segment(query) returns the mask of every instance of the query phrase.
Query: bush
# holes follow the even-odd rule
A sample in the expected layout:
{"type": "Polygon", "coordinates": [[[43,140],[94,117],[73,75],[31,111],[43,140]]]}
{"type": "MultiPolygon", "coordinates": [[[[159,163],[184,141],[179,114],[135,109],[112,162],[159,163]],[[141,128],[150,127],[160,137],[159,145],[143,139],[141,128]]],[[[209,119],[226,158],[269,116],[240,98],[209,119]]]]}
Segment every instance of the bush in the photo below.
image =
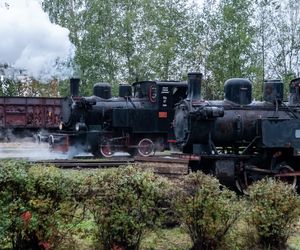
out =
{"type": "Polygon", "coordinates": [[[31,198],[29,202],[29,211],[33,215],[28,225],[28,231],[36,236],[39,241],[39,244],[44,248],[50,247],[53,248],[59,246],[66,235],[69,223],[73,220],[77,209],[77,204],[73,198],[73,194],[70,189],[71,184],[71,180],[66,178],[61,170],[55,167],[35,166],[30,168],[28,172],[30,179],[28,180],[28,184],[31,189],[30,192],[31,198]]]}
{"type": "Polygon", "coordinates": [[[16,248],[21,244],[22,246],[22,229],[25,225],[24,220],[28,219],[28,214],[25,214],[30,197],[26,191],[27,185],[28,174],[28,170],[30,166],[24,162],[19,162],[5,161],[1,162],[0,169],[0,244],[2,244],[16,248]],[[25,215],[22,217],[23,213],[25,215]]]}
{"type": "Polygon", "coordinates": [[[249,197],[251,208],[248,220],[255,228],[258,236],[258,243],[262,249],[285,249],[288,238],[294,230],[295,226],[299,218],[299,210],[300,206],[299,197],[293,187],[278,180],[269,178],[266,178],[253,184],[249,189],[249,197]]]}
{"type": "Polygon", "coordinates": [[[157,205],[162,201],[165,194],[166,182],[149,172],[144,172],[133,167],[125,167],[127,168],[110,169],[106,171],[98,173],[91,178],[88,177],[87,183],[91,183],[92,190],[86,191],[87,198],[85,203],[93,215],[97,229],[98,248],[106,250],[115,249],[139,249],[141,239],[144,234],[146,228],[152,227],[157,223],[160,216],[160,211],[157,205]]]}
{"type": "Polygon", "coordinates": [[[0,218],[0,244],[5,245],[13,249],[45,249],[57,246],[62,238],[61,225],[73,218],[75,207],[68,189],[68,184],[64,178],[60,170],[53,167],[47,167],[43,166],[31,167],[28,163],[22,162],[10,161],[1,163],[0,172],[0,207],[1,211],[0,218]]]}
{"type": "Polygon", "coordinates": [[[177,198],[175,204],[178,215],[185,227],[192,240],[193,244],[192,249],[215,249],[224,243],[224,238],[236,221],[242,210],[237,197],[234,192],[230,191],[224,187],[213,177],[212,177],[199,172],[188,175],[184,180],[182,189],[177,198]]]}

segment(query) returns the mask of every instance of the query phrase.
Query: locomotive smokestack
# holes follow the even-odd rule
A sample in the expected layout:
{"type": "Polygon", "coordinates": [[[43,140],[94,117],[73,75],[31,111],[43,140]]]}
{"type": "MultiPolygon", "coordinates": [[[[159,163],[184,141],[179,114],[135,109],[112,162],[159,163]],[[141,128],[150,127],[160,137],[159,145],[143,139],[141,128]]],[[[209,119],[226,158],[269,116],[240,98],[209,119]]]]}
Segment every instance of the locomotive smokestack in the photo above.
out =
{"type": "Polygon", "coordinates": [[[199,100],[201,96],[201,89],[202,73],[198,73],[194,72],[192,73],[188,73],[188,94],[187,99],[192,101],[195,100],[199,100]]]}
{"type": "Polygon", "coordinates": [[[78,78],[71,78],[70,81],[70,95],[73,96],[79,96],[79,85],[80,79],[78,78]]]}

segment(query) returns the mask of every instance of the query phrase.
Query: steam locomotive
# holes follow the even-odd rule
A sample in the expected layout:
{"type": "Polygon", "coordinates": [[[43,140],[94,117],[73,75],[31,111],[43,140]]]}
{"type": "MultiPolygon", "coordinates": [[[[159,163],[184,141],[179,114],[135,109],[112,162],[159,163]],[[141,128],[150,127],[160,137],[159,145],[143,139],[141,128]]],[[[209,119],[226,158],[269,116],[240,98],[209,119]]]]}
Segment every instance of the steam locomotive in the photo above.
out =
{"type": "Polygon", "coordinates": [[[54,133],[49,136],[49,143],[56,149],[65,151],[72,147],[80,147],[85,151],[90,152],[96,156],[111,157],[117,151],[125,151],[132,155],[137,154],[143,156],[150,156],[156,151],[161,151],[168,147],[170,143],[175,143],[172,125],[174,110],[174,105],[182,99],[186,98],[187,86],[187,82],[171,81],[149,81],[137,82],[132,85],[119,85],[119,97],[111,97],[111,86],[106,83],[98,83],[94,85],[93,92],[93,96],[87,97],[83,97],[79,96],[79,79],[72,79],[70,82],[71,96],[64,100],[62,106],[62,115],[59,133],[54,133]]]}
{"type": "Polygon", "coordinates": [[[198,160],[190,161],[190,169],[199,170],[215,175],[224,184],[245,193],[249,184],[266,176],[275,176],[295,186],[299,177],[300,149],[300,78],[291,80],[289,102],[283,102],[283,83],[279,80],[264,81],[263,101],[252,101],[252,84],[248,79],[236,78],[227,80],[224,85],[225,101],[206,101],[201,98],[201,85],[202,73],[189,73],[188,78],[188,93],[187,98],[180,102],[176,107],[173,124],[177,143],[183,152],[196,155],[198,160]]]}

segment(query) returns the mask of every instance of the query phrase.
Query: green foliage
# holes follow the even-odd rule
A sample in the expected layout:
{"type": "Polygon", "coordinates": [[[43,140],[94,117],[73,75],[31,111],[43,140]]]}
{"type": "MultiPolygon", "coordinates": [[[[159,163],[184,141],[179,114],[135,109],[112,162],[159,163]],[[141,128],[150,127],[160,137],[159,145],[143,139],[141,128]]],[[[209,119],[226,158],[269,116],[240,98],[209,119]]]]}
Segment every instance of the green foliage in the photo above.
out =
{"type": "Polygon", "coordinates": [[[102,172],[93,176],[92,181],[89,176],[86,182],[90,182],[92,188],[89,193],[86,193],[87,197],[85,201],[86,206],[93,215],[98,230],[97,237],[100,249],[108,250],[114,247],[120,247],[124,249],[139,249],[140,242],[146,228],[152,227],[156,224],[160,214],[159,205],[165,194],[166,182],[156,177],[153,173],[143,172],[132,167],[121,169],[113,169],[102,172]]]}
{"type": "MultiPolygon", "coordinates": [[[[190,71],[201,71],[204,75],[203,96],[207,99],[223,99],[223,85],[226,80],[233,77],[245,77],[253,81],[255,88],[253,94],[257,101],[261,99],[262,85],[264,78],[271,79],[280,78],[284,80],[286,92],[291,78],[299,75],[300,49],[299,41],[300,21],[298,0],[279,1],[275,0],[225,0],[219,1],[205,0],[201,8],[190,1],[178,0],[137,0],[127,1],[113,0],[109,1],[99,0],[43,0],[42,5],[49,14],[50,20],[65,27],[70,30],[70,39],[76,47],[76,55],[73,63],[81,70],[81,77],[87,81],[80,91],[84,95],[91,95],[93,84],[97,82],[107,82],[111,84],[114,91],[119,83],[131,83],[138,80],[169,79],[182,79],[184,74],[190,71]]],[[[60,94],[66,95],[66,85],[60,85],[60,94]]],[[[15,93],[15,89],[11,89],[10,93],[15,93]]],[[[117,94],[117,90],[112,93],[117,94]]]]}
{"type": "Polygon", "coordinates": [[[31,248],[40,249],[49,247],[56,248],[65,244],[67,237],[72,241],[72,232],[80,235],[84,232],[91,234],[90,240],[95,241],[98,248],[105,249],[110,249],[114,247],[123,247],[127,249],[138,249],[142,237],[146,229],[152,228],[159,223],[162,213],[162,205],[167,192],[167,182],[148,172],[144,172],[132,167],[121,169],[111,169],[103,171],[83,172],[66,172],[53,167],[41,166],[31,166],[22,162],[3,162],[0,171],[0,205],[1,209],[0,220],[0,246],[8,245],[14,249],[27,249],[31,248]]]}
{"type": "Polygon", "coordinates": [[[210,38],[211,43],[209,47],[210,52],[207,61],[207,68],[211,71],[214,85],[210,87],[214,90],[210,91],[216,96],[208,96],[211,98],[222,98],[222,96],[216,94],[216,90],[223,91],[223,84],[227,79],[235,77],[245,77],[252,78],[252,75],[256,73],[256,67],[255,54],[253,50],[253,46],[255,31],[251,21],[252,9],[252,1],[236,0],[231,0],[229,1],[221,1],[215,13],[211,15],[208,21],[208,27],[212,29],[213,31],[210,38]]]}
{"type": "Polygon", "coordinates": [[[194,245],[192,249],[215,249],[223,243],[224,243],[224,238],[236,221],[242,211],[235,193],[221,186],[216,178],[206,175],[201,172],[188,175],[183,182],[183,190],[180,192],[176,201],[178,216],[185,225],[194,245]]]}
{"type": "Polygon", "coordinates": [[[146,250],[185,250],[189,249],[192,245],[192,243],[188,234],[180,227],[174,227],[176,228],[161,229],[157,230],[154,232],[147,232],[145,237],[141,245],[141,249],[146,250]]]}
{"type": "Polygon", "coordinates": [[[69,199],[68,184],[61,174],[56,168],[42,166],[30,167],[29,163],[8,161],[1,163],[0,172],[0,206],[1,210],[0,217],[0,244],[5,244],[10,243],[12,249],[43,249],[50,246],[54,247],[58,245],[60,241],[64,236],[61,229],[61,225],[65,225],[73,217],[75,209],[73,202],[69,199]]]}
{"type": "Polygon", "coordinates": [[[70,37],[76,48],[75,64],[81,69],[81,77],[85,79],[88,87],[83,90],[83,94],[91,94],[92,85],[97,82],[108,82],[113,85],[123,82],[130,83],[137,80],[178,78],[187,69],[181,66],[187,64],[186,54],[190,53],[189,45],[193,42],[190,38],[198,35],[191,33],[190,25],[189,10],[185,1],[179,0],[144,0],[124,1],[114,0],[110,1],[96,0],[89,1],[75,0],[70,1],[62,0],[44,0],[43,5],[44,9],[48,12],[52,21],[70,29],[70,37]]]}
{"type": "MultiPolygon", "coordinates": [[[[200,172],[194,173],[173,185],[152,173],[143,171],[133,167],[103,170],[83,171],[67,171],[48,166],[30,166],[27,162],[3,161],[0,165],[0,248],[21,249],[63,249],[78,245],[88,249],[92,247],[105,250],[116,249],[140,249],[140,243],[146,232],[149,237],[144,243],[142,247],[149,249],[164,248],[166,243],[152,233],[158,224],[165,223],[164,216],[174,213],[175,221],[180,220],[192,240],[193,249],[244,249],[252,247],[274,249],[283,249],[289,236],[293,233],[300,214],[300,201],[296,193],[290,186],[273,179],[263,179],[249,188],[249,196],[247,200],[238,198],[235,194],[219,184],[217,180],[200,172]],[[169,204],[173,200],[174,207],[170,208],[169,204]]],[[[169,231],[159,229],[157,235],[164,234],[165,240],[173,242],[168,244],[168,249],[174,249],[178,247],[186,248],[191,243],[180,230],[175,230],[170,236],[169,231]],[[180,245],[173,237],[184,240],[180,245]]]]}
{"type": "Polygon", "coordinates": [[[298,223],[300,213],[300,200],[295,190],[289,185],[274,179],[267,178],[253,184],[249,189],[249,199],[251,206],[248,222],[254,226],[257,232],[259,244],[265,249],[284,249],[286,246],[287,239],[295,229],[295,224],[298,223]]]}
{"type": "Polygon", "coordinates": [[[26,188],[28,175],[27,172],[29,165],[22,162],[11,162],[9,161],[1,163],[0,170],[0,233],[0,244],[9,241],[14,246],[16,242],[21,235],[21,229],[22,223],[21,216],[22,212],[26,211],[26,206],[29,199],[28,195],[24,192],[26,188]]]}

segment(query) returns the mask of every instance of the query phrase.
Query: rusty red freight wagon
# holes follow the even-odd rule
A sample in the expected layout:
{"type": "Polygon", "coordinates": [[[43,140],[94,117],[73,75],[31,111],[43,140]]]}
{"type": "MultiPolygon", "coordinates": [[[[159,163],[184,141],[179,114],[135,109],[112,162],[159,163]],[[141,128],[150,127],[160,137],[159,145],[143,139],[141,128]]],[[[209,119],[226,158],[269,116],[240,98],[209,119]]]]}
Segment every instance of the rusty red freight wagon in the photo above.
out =
{"type": "Polygon", "coordinates": [[[53,131],[58,130],[60,121],[61,113],[61,107],[63,98],[34,97],[0,97],[0,139],[10,140],[14,137],[31,136],[38,132],[42,130],[49,131],[53,131]]]}

